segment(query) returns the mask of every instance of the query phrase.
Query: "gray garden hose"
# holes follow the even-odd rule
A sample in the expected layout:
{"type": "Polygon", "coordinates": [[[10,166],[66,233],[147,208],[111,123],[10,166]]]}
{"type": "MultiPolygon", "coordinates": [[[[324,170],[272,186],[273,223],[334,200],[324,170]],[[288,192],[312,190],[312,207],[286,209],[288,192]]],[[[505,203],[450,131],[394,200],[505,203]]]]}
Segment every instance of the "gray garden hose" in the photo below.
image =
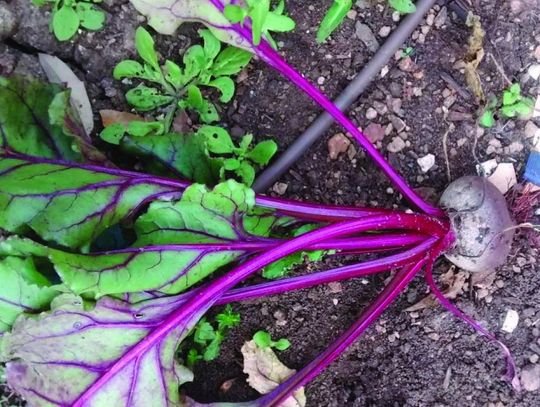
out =
{"type": "MultiPolygon", "coordinates": [[[[405,18],[388,38],[369,62],[357,75],[354,79],[334,101],[339,109],[346,110],[362,93],[421,22],[424,16],[433,6],[437,0],[417,0],[416,5],[417,11],[405,17],[405,18]]],[[[335,120],[328,114],[323,113],[307,128],[305,132],[296,139],[291,146],[256,179],[252,188],[257,192],[263,192],[275,182],[306,152],[308,148],[328,130],[335,120]]]]}

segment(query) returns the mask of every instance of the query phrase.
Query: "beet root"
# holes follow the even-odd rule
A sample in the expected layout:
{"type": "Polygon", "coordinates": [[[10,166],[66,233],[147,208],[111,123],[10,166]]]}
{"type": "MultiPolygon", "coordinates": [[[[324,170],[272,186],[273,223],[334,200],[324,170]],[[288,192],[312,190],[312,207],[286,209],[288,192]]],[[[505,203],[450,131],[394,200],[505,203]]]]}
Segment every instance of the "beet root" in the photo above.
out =
{"type": "Polygon", "coordinates": [[[444,192],[440,200],[440,206],[446,210],[456,237],[455,245],[444,254],[452,263],[465,270],[472,272],[478,272],[492,269],[504,263],[510,251],[515,229],[504,197],[498,189],[485,178],[476,176],[465,176],[451,183],[444,192]]]}

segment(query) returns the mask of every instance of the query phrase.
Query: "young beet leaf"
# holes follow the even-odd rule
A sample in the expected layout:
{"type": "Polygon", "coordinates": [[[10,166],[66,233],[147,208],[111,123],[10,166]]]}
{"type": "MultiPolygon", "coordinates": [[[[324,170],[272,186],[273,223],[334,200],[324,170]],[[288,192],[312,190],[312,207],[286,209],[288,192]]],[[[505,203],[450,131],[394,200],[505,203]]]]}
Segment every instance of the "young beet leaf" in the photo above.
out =
{"type": "Polygon", "coordinates": [[[105,13],[94,5],[94,3],[100,3],[100,0],[32,0],[33,5],[42,6],[48,4],[52,4],[52,13],[51,30],[59,41],[67,41],[74,37],[80,27],[94,31],[99,30],[103,27],[105,20],[105,13]]]}
{"type": "Polygon", "coordinates": [[[76,113],[69,104],[70,91],[59,85],[45,83],[41,81],[14,76],[8,78],[0,76],[0,140],[0,150],[49,158],[64,159],[69,161],[102,163],[106,161],[105,156],[90,144],[90,139],[86,133],[76,113]]]}
{"type": "Polygon", "coordinates": [[[195,111],[203,122],[210,123],[218,120],[219,116],[215,105],[205,98],[200,90],[201,86],[219,89],[220,95],[220,101],[226,103],[230,101],[234,95],[235,85],[230,76],[236,74],[249,62],[251,55],[247,52],[238,48],[228,47],[220,52],[221,44],[208,30],[200,30],[200,34],[204,41],[204,45],[194,45],[187,50],[183,58],[183,68],[169,60],[160,66],[152,37],[144,28],[139,27],[136,32],[136,45],[138,53],[144,64],[131,60],[122,61],[114,68],[114,75],[115,79],[136,78],[159,85],[159,89],[141,84],[125,93],[128,103],[140,111],[151,111],[161,107],[166,107],[166,116],[163,123],[163,133],[169,133],[178,107],[195,111]]]}
{"type": "Polygon", "coordinates": [[[274,348],[281,351],[288,349],[291,345],[289,340],[285,338],[282,338],[276,341],[273,341],[270,334],[265,331],[259,331],[254,334],[253,339],[256,345],[261,348],[274,348]]]}
{"type": "Polygon", "coordinates": [[[117,223],[149,201],[159,196],[179,196],[181,192],[176,185],[159,184],[147,176],[134,181],[121,171],[100,168],[99,172],[93,167],[75,166],[62,163],[53,163],[33,158],[20,158],[1,157],[0,163],[0,228],[12,233],[24,233],[30,229],[43,239],[72,248],[83,248],[88,246],[92,240],[109,227],[117,223]]]}

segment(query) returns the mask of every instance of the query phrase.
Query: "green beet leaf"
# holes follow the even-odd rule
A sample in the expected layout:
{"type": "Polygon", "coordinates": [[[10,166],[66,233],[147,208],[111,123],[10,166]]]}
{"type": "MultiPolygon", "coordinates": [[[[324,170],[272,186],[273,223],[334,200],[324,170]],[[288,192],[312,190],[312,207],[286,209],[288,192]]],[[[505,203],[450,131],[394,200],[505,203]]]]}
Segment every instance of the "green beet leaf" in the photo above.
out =
{"type": "Polygon", "coordinates": [[[50,287],[49,281],[37,271],[31,259],[27,258],[8,257],[0,260],[0,334],[9,330],[18,316],[25,313],[29,313],[33,314],[48,308],[49,304],[58,293],[57,291],[50,287]]]}
{"type": "Polygon", "coordinates": [[[6,334],[0,343],[0,362],[8,362],[6,372],[8,384],[32,406],[59,406],[72,405],[94,385],[93,389],[86,394],[82,405],[99,407],[122,406],[139,406],[168,407],[181,405],[179,390],[181,384],[192,380],[193,373],[178,363],[175,358],[178,345],[187,336],[200,315],[183,325],[167,328],[164,332],[156,333],[162,322],[178,305],[175,297],[147,301],[134,305],[110,298],[103,298],[92,307],[77,296],[65,294],[54,299],[51,305],[51,311],[35,317],[19,317],[11,332],[6,334]],[[103,375],[109,375],[104,386],[95,385],[103,375]],[[134,348],[141,350],[134,352],[134,348]]]}
{"type": "Polygon", "coordinates": [[[24,233],[31,230],[44,239],[72,248],[84,248],[106,229],[120,221],[150,199],[163,195],[179,194],[178,188],[162,185],[148,176],[135,180],[120,171],[72,166],[45,162],[8,158],[0,156],[0,228],[13,233],[24,233]]]}

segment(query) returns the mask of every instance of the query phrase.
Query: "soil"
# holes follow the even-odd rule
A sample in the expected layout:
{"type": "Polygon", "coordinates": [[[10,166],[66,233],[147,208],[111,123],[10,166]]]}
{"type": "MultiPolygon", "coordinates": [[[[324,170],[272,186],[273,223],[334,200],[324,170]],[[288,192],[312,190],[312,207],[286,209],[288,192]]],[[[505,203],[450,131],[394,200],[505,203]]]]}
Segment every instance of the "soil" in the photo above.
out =
{"type": "MultiPolygon", "coordinates": [[[[412,314],[404,309],[426,297],[426,285],[419,277],[363,337],[307,387],[308,406],[540,406],[540,390],[516,393],[500,378],[505,366],[498,349],[437,305],[412,314]]],[[[424,23],[404,47],[413,47],[412,68],[402,67],[395,58],[388,64],[386,76],[377,78],[350,111],[350,117],[363,129],[372,122],[386,126],[403,120],[405,129],[398,134],[395,125],[378,145],[401,174],[422,192],[436,196],[452,178],[476,173],[476,164],[492,158],[513,163],[521,173],[532,141],[525,133],[526,121],[499,121],[493,129],[481,131],[475,124],[477,104],[469,95],[462,73],[456,63],[463,59],[470,30],[450,12],[442,25],[424,23]],[[429,153],[435,155],[435,165],[423,174],[416,160],[429,153]],[[387,148],[397,136],[406,144],[401,151],[389,152],[387,148]],[[369,107],[380,111],[376,118],[368,120],[364,117],[369,107]],[[448,169],[443,148],[443,135],[447,132],[448,169]]],[[[185,387],[188,394],[200,402],[250,400],[258,395],[245,384],[240,347],[258,329],[266,329],[276,338],[287,337],[293,345],[278,356],[287,366],[298,369],[312,359],[346,328],[384,285],[384,275],[242,303],[234,307],[242,316],[242,324],[229,335],[218,361],[197,365],[195,382],[185,387]],[[234,379],[226,392],[219,390],[223,382],[234,379]]],[[[72,43],[57,43],[48,31],[48,12],[31,6],[28,0],[8,1],[19,22],[17,33],[0,46],[0,74],[29,73],[41,75],[35,53],[44,52],[62,57],[85,82],[96,114],[102,108],[126,109],[122,85],[112,79],[111,70],[119,60],[134,57],[134,29],[144,21],[126,1],[104,0],[103,7],[108,12],[107,25],[101,32],[80,34],[72,43]]],[[[508,263],[477,287],[471,283],[454,301],[461,309],[498,335],[510,347],[520,370],[537,362],[540,355],[540,281],[537,250],[526,237],[517,238],[508,263]],[[509,309],[519,312],[519,326],[510,334],[500,329],[509,309]]],[[[381,43],[385,40],[378,33],[383,26],[397,26],[385,2],[359,0],[339,31],[324,45],[316,45],[314,33],[329,0],[288,0],[287,7],[298,26],[293,33],[277,36],[284,58],[334,98],[373,55],[355,35],[355,22],[365,22],[381,43]]],[[[536,98],[540,84],[527,74],[540,44],[540,7],[536,0],[469,0],[471,9],[479,16],[486,32],[485,57],[478,71],[486,94],[500,95],[508,80],[521,83],[525,94],[536,98]]],[[[333,127],[283,178],[285,197],[326,203],[391,207],[405,204],[362,152],[351,149],[334,160],[329,159],[327,141],[341,129],[333,127]]],[[[272,137],[283,151],[321,111],[282,77],[260,62],[253,62],[238,87],[236,98],[222,112],[223,122],[237,138],[248,131],[260,139],[272,137]]],[[[195,27],[183,27],[172,37],[156,35],[161,54],[175,60],[196,37],[195,27]]],[[[437,275],[446,273],[452,266],[442,258],[437,265],[437,275]]],[[[342,264],[332,258],[319,268],[342,264]]],[[[439,5],[430,13],[443,21],[439,5]]]]}

